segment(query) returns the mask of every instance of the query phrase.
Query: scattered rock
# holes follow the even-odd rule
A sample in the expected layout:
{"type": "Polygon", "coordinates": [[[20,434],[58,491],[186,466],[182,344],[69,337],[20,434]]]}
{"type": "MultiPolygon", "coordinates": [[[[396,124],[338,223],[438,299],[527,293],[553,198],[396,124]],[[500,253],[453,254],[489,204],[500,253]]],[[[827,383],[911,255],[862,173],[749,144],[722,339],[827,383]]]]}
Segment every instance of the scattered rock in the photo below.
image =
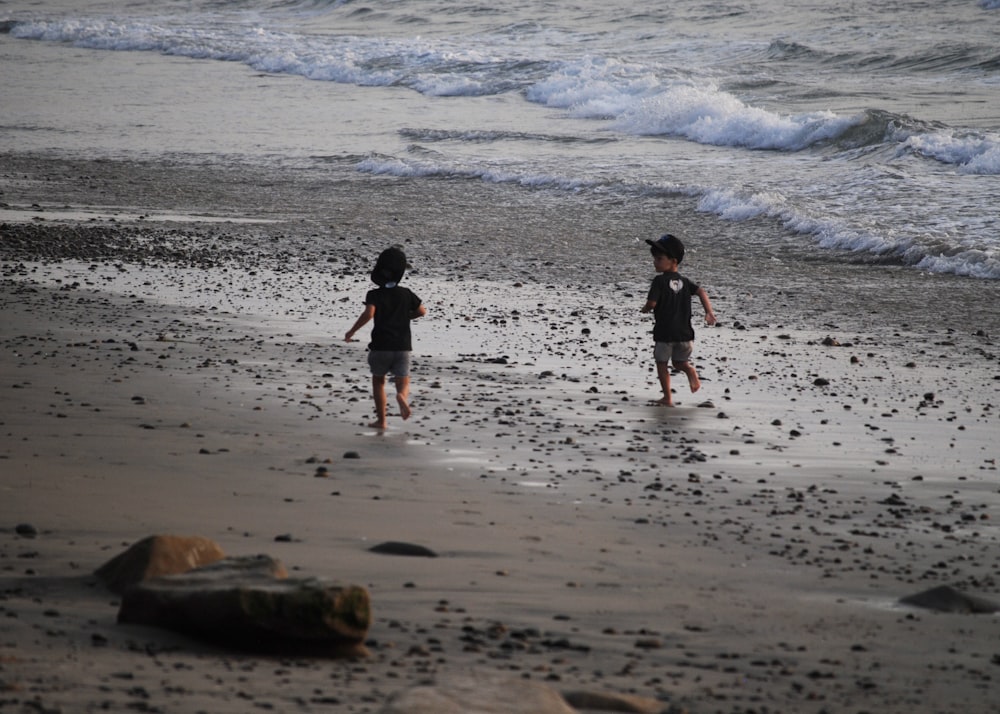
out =
{"type": "Polygon", "coordinates": [[[23,537],[32,538],[36,537],[38,533],[37,529],[32,525],[27,523],[21,523],[16,526],[15,529],[16,534],[23,537]]]}
{"type": "Polygon", "coordinates": [[[644,638],[640,639],[635,642],[635,647],[639,649],[651,650],[655,649],[659,649],[663,647],[663,642],[661,639],[653,637],[654,638],[644,638]]]}
{"type": "Polygon", "coordinates": [[[393,555],[425,557],[438,557],[436,553],[430,549],[422,545],[393,541],[387,541],[371,547],[370,552],[382,554],[393,555]]]}

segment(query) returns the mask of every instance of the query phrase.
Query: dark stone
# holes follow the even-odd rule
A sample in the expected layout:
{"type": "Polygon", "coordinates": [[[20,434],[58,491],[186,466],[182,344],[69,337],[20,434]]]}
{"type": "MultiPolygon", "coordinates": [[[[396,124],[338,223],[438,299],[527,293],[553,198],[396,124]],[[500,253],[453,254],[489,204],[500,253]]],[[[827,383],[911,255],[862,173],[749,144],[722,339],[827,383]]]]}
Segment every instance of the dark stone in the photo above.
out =
{"type": "Polygon", "coordinates": [[[663,702],[653,699],[631,695],[597,691],[564,691],[562,695],[566,702],[578,710],[598,712],[613,712],[637,714],[684,714],[685,710],[675,705],[669,705],[663,702]]]}
{"type": "Polygon", "coordinates": [[[387,541],[371,547],[370,551],[375,553],[391,555],[426,557],[438,557],[435,552],[421,545],[392,541],[387,541]]]}
{"type": "Polygon", "coordinates": [[[33,538],[38,535],[38,531],[33,525],[26,523],[21,523],[16,526],[15,529],[16,534],[24,537],[33,538]]]}
{"type": "Polygon", "coordinates": [[[949,586],[938,586],[910,596],[904,597],[898,601],[902,604],[941,612],[970,614],[991,614],[1000,611],[1000,605],[980,597],[963,593],[949,586]]]}

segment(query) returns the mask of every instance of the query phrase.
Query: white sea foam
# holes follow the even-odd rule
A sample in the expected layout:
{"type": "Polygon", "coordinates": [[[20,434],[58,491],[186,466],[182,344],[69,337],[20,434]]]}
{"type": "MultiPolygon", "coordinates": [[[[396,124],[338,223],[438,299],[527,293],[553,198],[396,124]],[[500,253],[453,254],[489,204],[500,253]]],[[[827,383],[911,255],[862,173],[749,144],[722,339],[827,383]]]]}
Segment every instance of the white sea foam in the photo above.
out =
{"type": "Polygon", "coordinates": [[[1000,250],[962,235],[962,226],[955,226],[950,232],[942,228],[935,236],[919,239],[914,230],[903,227],[892,229],[885,225],[863,228],[851,224],[849,216],[820,215],[795,204],[778,192],[758,192],[745,194],[733,189],[665,184],[641,187],[630,185],[610,186],[602,182],[548,174],[524,173],[469,166],[457,167],[431,160],[405,160],[383,157],[369,157],[357,164],[357,170],[373,174],[406,177],[441,177],[474,179],[498,183],[514,183],[526,187],[569,191],[596,190],[626,194],[639,192],[689,195],[697,199],[697,210],[717,215],[726,220],[741,221],[763,216],[775,219],[792,232],[812,237],[821,247],[857,254],[862,261],[868,255],[871,259],[886,260],[935,272],[943,272],[980,278],[1000,278],[1000,250]]]}
{"type": "MultiPolygon", "coordinates": [[[[312,37],[267,30],[257,26],[204,29],[196,26],[172,27],[150,23],[122,23],[110,20],[64,20],[15,23],[10,32],[14,37],[72,43],[85,48],[125,51],[153,51],[192,58],[242,62],[259,71],[365,86],[403,85],[429,96],[483,96],[522,87],[526,100],[565,111],[573,118],[612,120],[611,129],[636,136],[676,136],[703,144],[765,150],[798,151],[834,139],[865,122],[865,115],[840,115],[830,111],[782,114],[746,103],[707,80],[681,77],[671,71],[614,58],[587,56],[575,61],[549,63],[549,73],[536,78],[546,64],[535,63],[522,77],[511,73],[512,59],[445,41],[417,37],[398,39],[345,36],[312,37]]],[[[969,173],[998,173],[997,137],[958,139],[954,134],[909,137],[904,147],[949,163],[961,164],[969,173]]]]}
{"type": "Polygon", "coordinates": [[[356,166],[357,170],[375,175],[385,175],[401,177],[439,177],[477,179],[492,183],[512,183],[533,188],[547,188],[570,191],[595,188],[598,182],[546,174],[526,173],[487,167],[459,167],[428,160],[414,160],[372,156],[361,160],[356,166]]]}
{"type": "Polygon", "coordinates": [[[706,192],[698,202],[698,210],[716,214],[727,220],[739,221],[751,219],[762,215],[773,216],[780,212],[780,208],[784,203],[784,198],[776,193],[757,193],[750,196],[742,196],[737,192],[731,189],[713,189],[706,192]]]}
{"type": "Polygon", "coordinates": [[[416,37],[399,39],[346,36],[312,36],[285,33],[254,26],[229,25],[224,28],[174,27],[152,22],[122,23],[111,20],[17,22],[11,29],[11,35],[20,38],[72,43],[83,48],[124,51],[153,51],[190,58],[240,62],[260,71],[301,76],[311,79],[367,86],[403,85],[429,96],[475,96],[502,91],[510,86],[510,79],[490,71],[501,59],[472,47],[462,47],[446,41],[416,37]]]}
{"type": "Polygon", "coordinates": [[[528,100],[550,107],[571,110],[574,116],[590,118],[616,117],[628,109],[638,99],[653,95],[662,89],[662,83],[648,67],[612,58],[594,57],[585,57],[577,61],[564,63],[548,76],[526,88],[525,95],[528,100]]]}
{"type": "MultiPolygon", "coordinates": [[[[198,111],[161,112],[170,90],[157,91],[139,118],[101,112],[89,122],[72,121],[65,110],[41,120],[30,80],[18,96],[29,103],[9,121],[8,146],[27,139],[43,145],[99,127],[102,147],[118,132],[143,147],[157,145],[167,132],[178,138],[164,153],[211,151],[251,156],[366,156],[358,171],[416,179],[441,177],[511,183],[541,189],[613,193],[625,199],[680,193],[696,199],[698,209],[732,221],[754,221],[763,242],[768,222],[804,236],[804,249],[820,246],[943,272],[999,278],[993,177],[1000,175],[1000,140],[995,117],[997,73],[994,37],[984,23],[1000,5],[996,0],[896,14],[875,6],[858,6],[847,24],[836,2],[795,9],[774,0],[759,3],[760,20],[705,20],[694,0],[680,0],[668,10],[653,8],[637,23],[626,0],[585,0],[570,14],[559,0],[539,6],[527,3],[507,8],[502,16],[457,0],[386,4],[371,12],[345,0],[134,0],[126,6],[107,0],[16,0],[0,30],[20,38],[105,50],[153,52],[178,57],[239,63],[259,72],[350,85],[358,91],[311,93],[292,82],[260,81],[240,95],[239,117],[266,116],[267,122],[248,123],[247,139],[211,136],[198,144],[182,138],[199,133],[198,111]],[[343,95],[352,102],[339,127],[328,112],[343,95]],[[941,43],[912,50],[912,36],[941,35],[941,43]],[[295,116],[280,113],[288,95],[297,99],[295,116]],[[781,17],[783,34],[776,42],[771,20],[781,17]],[[155,141],[145,139],[141,126],[157,132],[155,141]]],[[[213,68],[212,77],[247,76],[213,68]]],[[[176,96],[198,99],[179,85],[176,96]]]]}
{"type": "Polygon", "coordinates": [[[761,108],[749,106],[732,96],[713,87],[673,87],[655,97],[644,99],[621,116],[615,124],[616,128],[633,133],[647,135],[677,135],[705,144],[776,150],[800,150],[818,143],[831,140],[859,122],[860,118],[839,116],[831,112],[815,112],[799,115],[780,115],[761,108]]]}
{"type": "Polygon", "coordinates": [[[642,66],[603,59],[588,58],[579,62],[568,64],[551,76],[529,88],[526,93],[527,99],[553,107],[566,109],[575,117],[614,119],[612,129],[635,135],[662,135],[679,136],[705,144],[763,149],[799,150],[819,142],[831,140],[862,121],[860,116],[840,116],[832,112],[814,112],[798,115],[780,115],[758,107],[750,106],[710,82],[678,78],[664,79],[642,66]]]}
{"type": "Polygon", "coordinates": [[[993,175],[1000,174],[1000,134],[960,133],[953,131],[941,131],[932,133],[910,136],[901,147],[944,163],[957,165],[962,172],[972,174],[993,175]]]}

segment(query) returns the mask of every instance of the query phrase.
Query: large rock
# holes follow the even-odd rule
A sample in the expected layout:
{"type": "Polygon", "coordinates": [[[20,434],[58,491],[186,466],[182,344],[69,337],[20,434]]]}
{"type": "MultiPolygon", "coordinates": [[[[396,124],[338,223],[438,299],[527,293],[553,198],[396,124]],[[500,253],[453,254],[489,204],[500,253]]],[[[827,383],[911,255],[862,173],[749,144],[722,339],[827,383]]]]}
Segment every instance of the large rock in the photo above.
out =
{"type": "Polygon", "coordinates": [[[582,690],[576,691],[563,692],[564,699],[579,712],[614,712],[620,714],[687,714],[687,710],[681,706],[669,704],[658,700],[634,695],[582,690]]]}
{"type": "Polygon", "coordinates": [[[942,612],[970,614],[990,614],[1000,611],[1000,605],[984,598],[963,593],[949,586],[938,586],[900,599],[901,604],[942,612]]]}
{"type": "Polygon", "coordinates": [[[218,644],[261,652],[276,652],[338,657],[363,656],[367,654],[363,643],[371,623],[369,593],[362,587],[329,585],[313,579],[275,579],[264,574],[242,575],[224,567],[210,566],[186,574],[160,577],[132,585],[124,594],[118,615],[119,623],[140,624],[165,628],[218,644]]]}
{"type": "Polygon", "coordinates": [[[435,684],[415,686],[393,695],[381,710],[380,714],[497,714],[576,714],[576,710],[569,706],[558,692],[538,682],[481,672],[469,672],[452,676],[435,684]]]}
{"type": "Polygon", "coordinates": [[[482,671],[468,671],[450,675],[431,684],[417,685],[393,695],[378,714],[596,714],[600,712],[616,712],[620,714],[687,714],[682,707],[639,696],[590,691],[575,691],[560,693],[543,683],[482,671]]]}
{"type": "Polygon", "coordinates": [[[248,556],[228,557],[199,567],[188,572],[199,577],[211,575],[220,580],[224,578],[231,579],[262,578],[266,580],[283,579],[288,578],[288,573],[281,561],[264,554],[248,556]]]}
{"type": "Polygon", "coordinates": [[[186,572],[198,567],[221,560],[226,556],[220,547],[212,540],[198,536],[188,537],[169,535],[154,535],[140,540],[96,570],[95,575],[113,592],[121,594],[130,586],[150,578],[186,572]]]}

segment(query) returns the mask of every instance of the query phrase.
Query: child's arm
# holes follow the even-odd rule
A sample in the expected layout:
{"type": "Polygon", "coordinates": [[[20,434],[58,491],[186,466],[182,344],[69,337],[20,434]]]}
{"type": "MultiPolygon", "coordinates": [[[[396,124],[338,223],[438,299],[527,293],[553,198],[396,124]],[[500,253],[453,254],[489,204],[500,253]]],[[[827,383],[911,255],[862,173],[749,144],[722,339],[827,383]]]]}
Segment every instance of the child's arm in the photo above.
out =
{"type": "Polygon", "coordinates": [[[427,313],[426,307],[422,304],[421,304],[411,313],[410,318],[411,320],[419,318],[426,315],[427,313]]]}
{"type": "Polygon", "coordinates": [[[699,287],[695,294],[696,294],[700,301],[705,312],[705,320],[707,324],[712,325],[716,324],[716,318],[710,301],[706,291],[703,288],[699,287]]]}
{"type": "Polygon", "coordinates": [[[374,317],[375,313],[375,305],[366,305],[364,310],[355,323],[346,334],[344,338],[346,342],[351,342],[354,334],[374,317]]]}
{"type": "Polygon", "coordinates": [[[654,280],[651,284],[646,297],[646,301],[641,309],[641,313],[648,313],[654,311],[658,303],[658,299],[660,296],[660,292],[658,288],[658,281],[654,280]]]}

